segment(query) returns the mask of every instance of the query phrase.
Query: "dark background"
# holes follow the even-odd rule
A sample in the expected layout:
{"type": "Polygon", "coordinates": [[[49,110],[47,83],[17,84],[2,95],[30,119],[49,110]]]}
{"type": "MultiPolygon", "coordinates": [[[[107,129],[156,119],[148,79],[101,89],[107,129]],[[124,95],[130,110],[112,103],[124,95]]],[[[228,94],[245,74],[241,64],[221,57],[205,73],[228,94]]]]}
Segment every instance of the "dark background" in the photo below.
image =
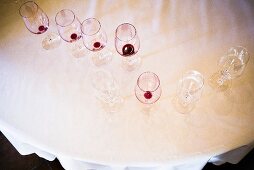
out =
{"type": "MultiPolygon", "coordinates": [[[[48,161],[44,159],[39,157],[35,154],[28,155],[24,156],[20,155],[7,139],[6,139],[4,135],[0,132],[0,170],[64,170],[63,168],[57,159],[53,161],[48,161]]],[[[209,163],[202,169],[205,170],[254,170],[254,150],[252,150],[246,157],[237,164],[235,165],[227,163],[224,164],[220,166],[216,166],[210,163],[209,163]]]]}

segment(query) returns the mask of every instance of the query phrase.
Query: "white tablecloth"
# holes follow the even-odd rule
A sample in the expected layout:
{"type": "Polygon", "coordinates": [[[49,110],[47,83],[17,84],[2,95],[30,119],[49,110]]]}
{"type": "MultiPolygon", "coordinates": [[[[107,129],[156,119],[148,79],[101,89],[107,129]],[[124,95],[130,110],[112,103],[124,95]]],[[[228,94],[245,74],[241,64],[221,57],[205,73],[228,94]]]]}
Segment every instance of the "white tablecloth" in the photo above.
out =
{"type": "Polygon", "coordinates": [[[217,61],[227,50],[230,46],[241,45],[248,49],[250,54],[254,54],[254,21],[254,5],[252,1],[223,0],[207,1],[125,1],[73,1],[64,0],[44,1],[40,0],[37,4],[48,14],[50,21],[50,27],[46,34],[33,35],[25,27],[14,3],[6,1],[1,2],[0,53],[0,128],[21,154],[35,153],[51,161],[57,157],[66,169],[81,169],[85,167],[95,169],[112,168],[119,169],[127,167],[158,169],[168,169],[172,168],[185,169],[201,169],[210,158],[247,144],[245,154],[251,149],[254,136],[254,107],[253,103],[254,95],[254,65],[252,57],[243,76],[233,81],[232,88],[229,93],[216,93],[208,86],[207,81],[210,75],[217,70],[217,61]],[[40,45],[47,33],[56,32],[54,17],[56,12],[65,8],[73,9],[81,21],[89,17],[97,17],[108,35],[108,42],[107,47],[113,51],[114,55],[112,63],[104,68],[112,72],[120,84],[125,102],[123,108],[117,113],[110,115],[102,110],[98,105],[92,91],[90,82],[87,76],[89,70],[96,68],[90,63],[88,51],[86,57],[76,58],[71,55],[71,45],[63,41],[57,49],[46,51],[40,45]],[[141,43],[141,47],[138,53],[143,59],[142,67],[137,71],[130,73],[123,71],[120,66],[121,58],[114,48],[114,32],[117,26],[124,22],[129,22],[136,26],[141,43]],[[178,80],[184,72],[191,69],[197,70],[203,74],[206,80],[203,94],[195,109],[189,114],[184,115],[177,113],[171,103],[171,99],[175,92],[178,80]],[[151,114],[144,114],[141,110],[141,105],[135,97],[133,89],[137,78],[144,71],[153,71],[160,77],[162,89],[161,99],[154,105],[151,114]]]}

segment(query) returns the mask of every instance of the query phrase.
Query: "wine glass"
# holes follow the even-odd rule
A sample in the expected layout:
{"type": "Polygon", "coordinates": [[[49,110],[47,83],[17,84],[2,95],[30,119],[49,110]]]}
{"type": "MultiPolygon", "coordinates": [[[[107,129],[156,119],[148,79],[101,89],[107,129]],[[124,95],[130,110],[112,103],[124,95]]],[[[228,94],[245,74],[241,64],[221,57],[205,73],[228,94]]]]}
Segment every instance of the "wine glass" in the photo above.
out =
{"type": "Polygon", "coordinates": [[[83,35],[83,42],[86,48],[91,51],[95,52],[94,54],[93,52],[92,59],[93,63],[97,66],[101,66],[101,65],[109,63],[112,59],[112,53],[108,50],[105,47],[107,43],[107,36],[105,32],[101,27],[101,25],[99,21],[95,18],[88,18],[82,22],[81,28],[83,35]]]}
{"type": "Polygon", "coordinates": [[[242,75],[249,60],[250,56],[246,48],[239,46],[235,46],[237,47],[231,47],[228,51],[226,55],[221,57],[219,61],[219,71],[215,73],[210,77],[209,84],[211,87],[220,91],[224,91],[229,89],[231,84],[231,81],[236,78],[242,75]]]}
{"type": "Polygon", "coordinates": [[[137,80],[137,84],[135,88],[135,93],[136,97],[141,103],[146,104],[152,104],[159,100],[159,99],[161,95],[161,90],[159,77],[154,73],[152,72],[145,72],[141,74],[137,80]]]}
{"type": "Polygon", "coordinates": [[[122,66],[125,70],[130,71],[132,71],[138,68],[141,64],[141,58],[137,55],[136,54],[138,51],[140,47],[140,42],[139,38],[137,34],[136,28],[131,24],[127,23],[123,23],[117,27],[115,34],[115,47],[117,51],[120,55],[124,57],[122,62],[122,66]]]}
{"type": "Polygon", "coordinates": [[[110,113],[117,112],[123,102],[123,98],[121,97],[120,92],[119,86],[118,84],[110,72],[107,71],[102,69],[100,69],[92,71],[91,75],[92,85],[95,91],[95,95],[97,99],[101,102],[101,104],[105,111],[109,112],[110,113]]]}
{"type": "Polygon", "coordinates": [[[181,113],[188,113],[194,109],[195,105],[200,98],[201,97],[204,85],[204,79],[202,74],[197,71],[193,70],[186,72],[183,76],[179,81],[178,86],[177,93],[175,97],[174,99],[173,97],[173,103],[175,107],[176,110],[181,113]]]}
{"type": "Polygon", "coordinates": [[[47,15],[43,11],[35,2],[31,1],[27,1],[20,6],[19,11],[19,12],[22,17],[26,27],[31,33],[37,34],[41,34],[47,31],[47,30],[49,26],[49,20],[47,15]]]}
{"type": "Polygon", "coordinates": [[[57,26],[58,32],[61,37],[64,41],[72,43],[80,39],[81,37],[81,26],[80,22],[73,12],[74,11],[72,11],[68,9],[63,9],[57,13],[55,17],[55,21],[57,26]]]}

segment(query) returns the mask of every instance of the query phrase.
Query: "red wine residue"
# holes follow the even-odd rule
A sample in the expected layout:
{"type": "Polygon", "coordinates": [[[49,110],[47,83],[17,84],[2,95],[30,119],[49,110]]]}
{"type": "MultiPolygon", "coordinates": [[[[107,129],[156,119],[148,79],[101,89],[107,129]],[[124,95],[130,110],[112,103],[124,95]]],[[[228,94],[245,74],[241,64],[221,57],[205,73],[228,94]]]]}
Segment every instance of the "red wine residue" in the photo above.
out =
{"type": "Polygon", "coordinates": [[[78,34],[74,33],[72,34],[71,35],[71,39],[76,40],[77,39],[77,35],[78,34]]]}
{"type": "Polygon", "coordinates": [[[127,44],[123,46],[122,51],[123,55],[125,56],[129,56],[134,54],[134,46],[130,44],[127,44]]]}
{"type": "Polygon", "coordinates": [[[38,27],[39,32],[40,31],[43,31],[47,29],[42,25],[38,27]]]}
{"type": "Polygon", "coordinates": [[[147,99],[151,99],[152,97],[152,93],[149,91],[147,91],[144,93],[144,97],[147,99]]]}
{"type": "Polygon", "coordinates": [[[101,47],[101,43],[100,42],[96,42],[93,44],[94,48],[100,48],[101,47]]]}

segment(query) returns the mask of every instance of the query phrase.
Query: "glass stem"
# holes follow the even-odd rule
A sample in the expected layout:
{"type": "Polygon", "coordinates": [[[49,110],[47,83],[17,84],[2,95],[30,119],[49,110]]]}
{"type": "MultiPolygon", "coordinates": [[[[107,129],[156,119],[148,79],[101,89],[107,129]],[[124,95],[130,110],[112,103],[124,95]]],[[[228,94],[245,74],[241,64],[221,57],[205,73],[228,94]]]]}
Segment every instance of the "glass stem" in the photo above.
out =
{"type": "Polygon", "coordinates": [[[217,83],[221,86],[223,85],[226,80],[228,80],[228,76],[224,74],[220,74],[222,75],[217,79],[217,83]]]}

